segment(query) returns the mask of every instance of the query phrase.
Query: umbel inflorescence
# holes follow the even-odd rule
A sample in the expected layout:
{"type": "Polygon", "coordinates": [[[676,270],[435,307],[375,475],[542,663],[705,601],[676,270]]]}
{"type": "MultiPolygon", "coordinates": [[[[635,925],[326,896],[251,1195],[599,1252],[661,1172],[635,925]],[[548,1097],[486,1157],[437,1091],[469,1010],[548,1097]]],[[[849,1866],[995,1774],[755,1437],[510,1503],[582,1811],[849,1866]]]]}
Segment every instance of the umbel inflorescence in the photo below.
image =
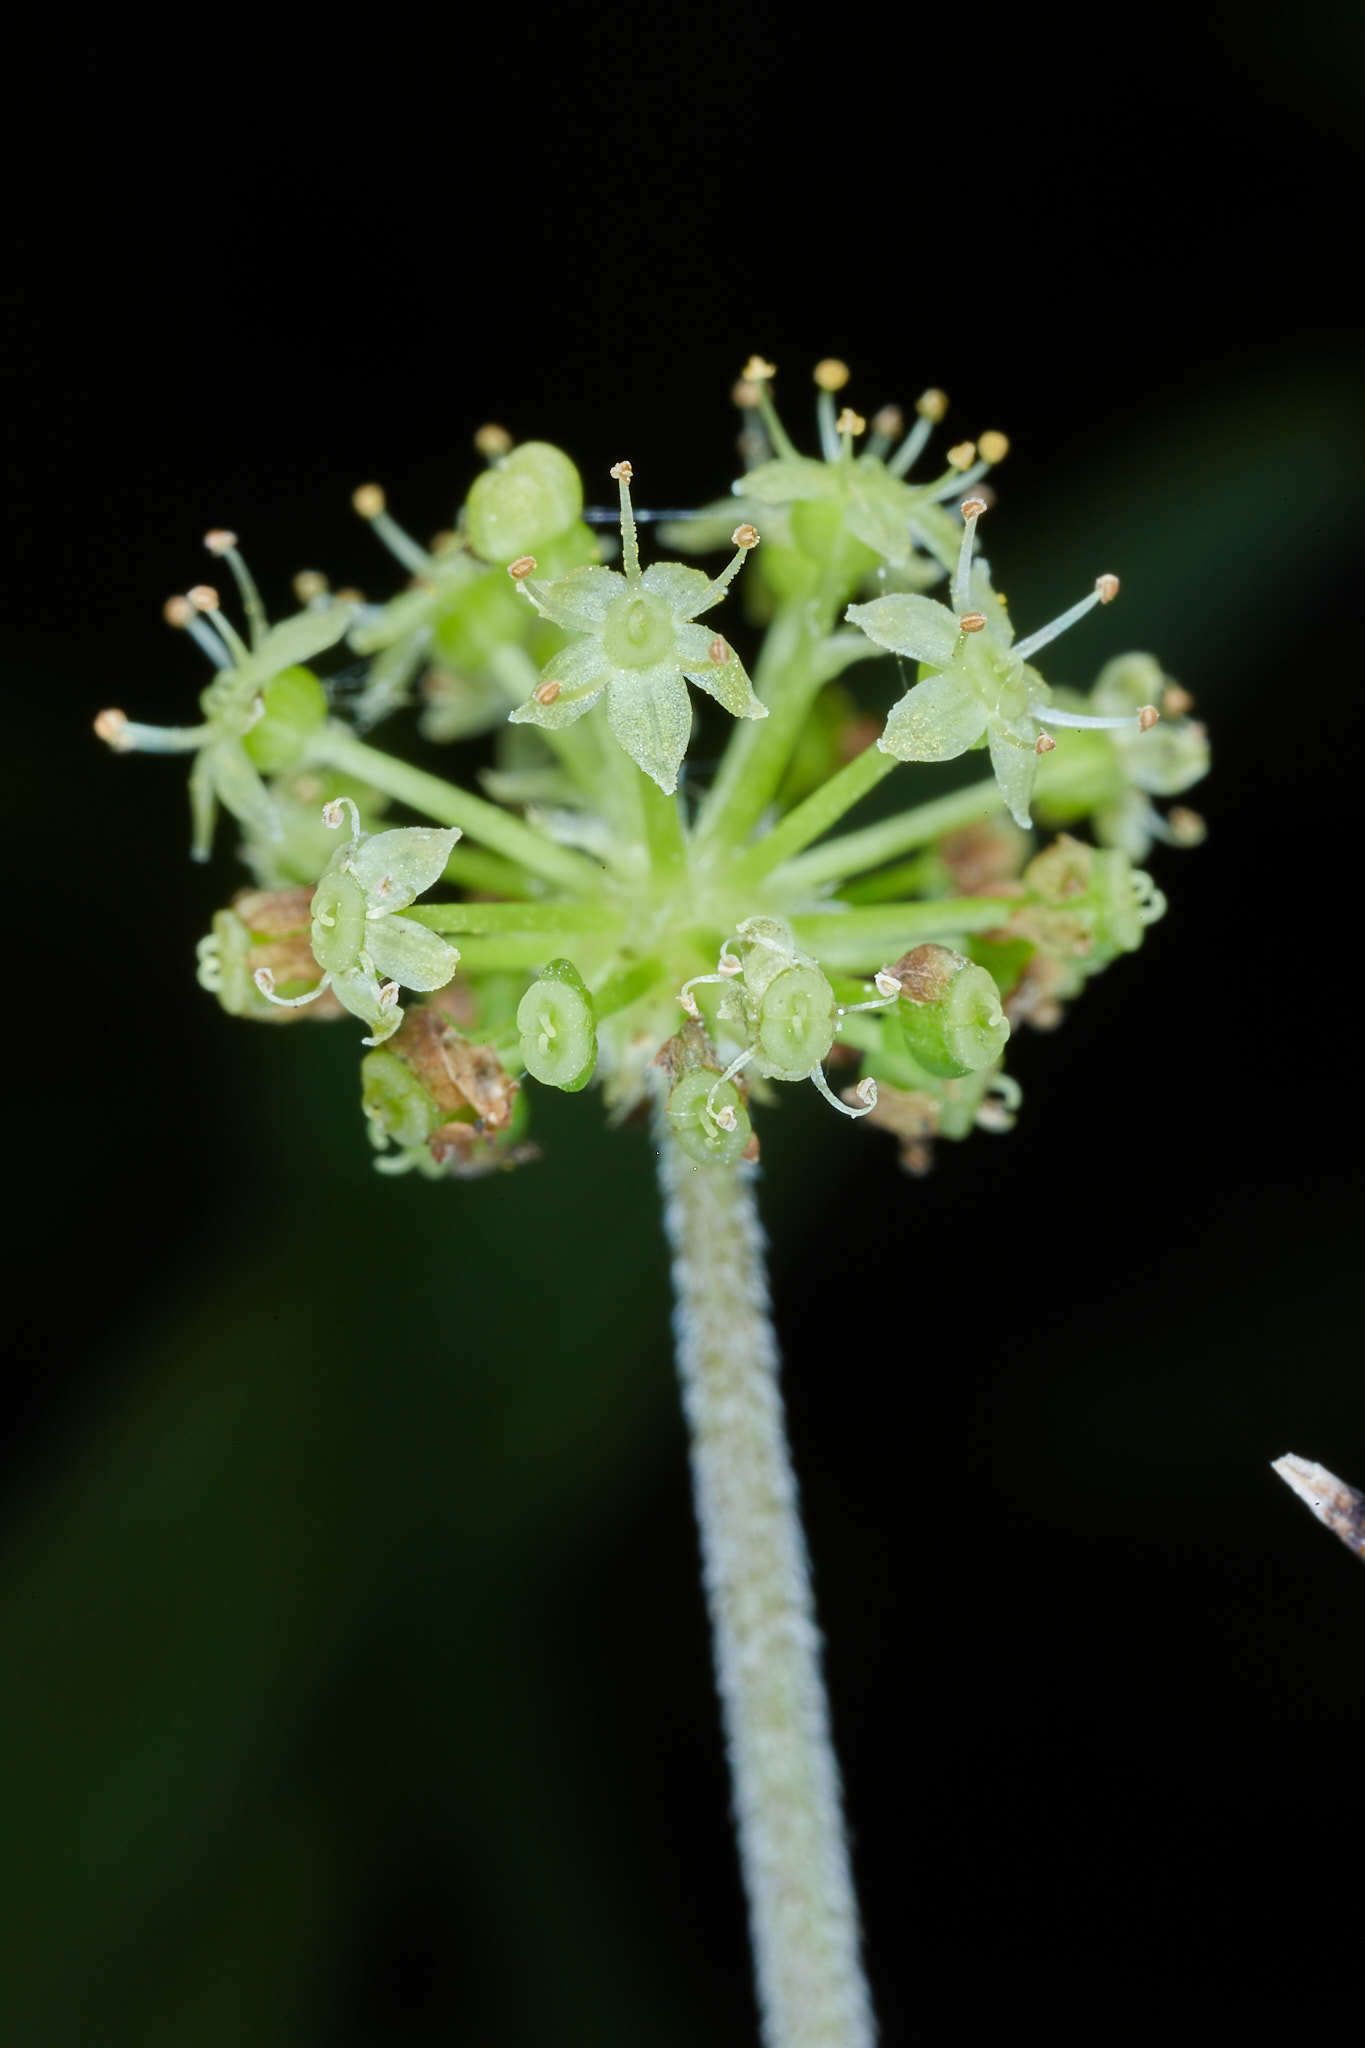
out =
{"type": "Polygon", "coordinates": [[[166,618],[193,636],[215,670],[194,725],[156,729],[103,710],[95,729],[113,748],[189,755],[193,854],[207,858],[221,812],[230,814],[255,885],[237,893],[200,946],[199,979],[231,1013],[269,1023],[355,1016],[364,1023],[361,1098],[382,1169],[467,1176],[527,1158],[528,1096],[600,1083],[612,1117],[623,1120],[656,1095],[690,1160],[720,1169],[757,1156],[752,1115],[787,1083],[809,1081],[835,1110],[895,1132],[907,1168],[924,1170],[933,1140],[1010,1127],[1020,1096],[1002,1061],[1014,1026],[1054,1026],[1089,978],[1138,945],[1165,900],[1139,863],[1155,840],[1190,845],[1203,830],[1194,812],[1156,809],[1205,774],[1208,744],[1187,696],[1145,652],[1109,660],[1087,694],[1045,680],[1036,659],[1119,588],[1107,572],[1064,614],[1019,636],[977,544],[1007,440],[994,430],[951,444],[936,473],[917,479],[948,400],[926,390],[909,425],[889,406],[868,421],[837,401],[849,372],[829,360],[816,367],[818,456],[797,452],[772,402],[773,366],[753,358],[737,386],[743,471],[721,502],[663,521],[663,546],[697,556],[730,550],[717,574],[671,558],[642,563],[630,462],[616,462],[619,541],[585,515],[580,475],[564,452],[487,426],[475,439],[485,461],[451,529],[423,547],[395,522],[375,484],[353,500],[410,580],[382,605],[302,572],[295,615],[272,627],[232,533],[205,537],[238,588],[244,635],[206,584],[169,601],[166,618]],[[412,766],[367,736],[413,703],[430,742],[496,734],[479,792],[412,766]],[[835,828],[900,762],[941,763],[974,751],[990,773],[850,831],[835,828]],[[687,766],[700,693],[708,700],[702,771],[687,766]],[[366,664],[359,692],[328,684],[338,658],[366,664]],[[750,674],[728,631],[739,608],[757,654],[750,674]],[[866,663],[855,700],[842,678],[866,663]]]}

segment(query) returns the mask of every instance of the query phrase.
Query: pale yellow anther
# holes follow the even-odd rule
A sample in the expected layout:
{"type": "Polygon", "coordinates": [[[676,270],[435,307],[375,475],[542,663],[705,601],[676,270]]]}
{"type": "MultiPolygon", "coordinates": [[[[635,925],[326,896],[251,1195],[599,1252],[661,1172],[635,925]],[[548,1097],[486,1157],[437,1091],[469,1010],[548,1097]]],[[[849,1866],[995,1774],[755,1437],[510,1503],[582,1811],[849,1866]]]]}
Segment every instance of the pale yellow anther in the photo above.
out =
{"type": "Polygon", "coordinates": [[[1184,716],[1193,710],[1195,701],[1191,693],[1179,684],[1171,683],[1165,690],[1162,697],[1161,709],[1166,717],[1173,718],[1184,716]]]}
{"type": "Polygon", "coordinates": [[[234,532],[224,529],[213,529],[204,535],[203,544],[208,551],[216,556],[223,556],[238,545],[238,537],[234,532]]]}
{"type": "Polygon", "coordinates": [[[115,751],[127,751],[128,747],[126,735],[128,720],[124,712],[116,708],[108,708],[99,712],[93,723],[95,734],[115,751]]]}
{"type": "Polygon", "coordinates": [[[356,605],[362,605],[365,601],[364,593],[360,588],[353,586],[343,586],[332,593],[337,604],[356,605]]]}
{"type": "Polygon", "coordinates": [[[972,465],[976,454],[975,444],[968,440],[954,445],[947,451],[947,461],[951,467],[964,471],[972,465]]]}
{"type": "Polygon", "coordinates": [[[263,966],[254,971],[253,978],[255,985],[262,994],[268,996],[273,993],[275,985],[274,975],[270,968],[263,966]]]}
{"type": "Polygon", "coordinates": [[[1008,438],[1005,434],[996,430],[988,430],[980,435],[977,445],[981,459],[992,465],[1002,462],[1008,454],[1010,445],[1008,438]]]}
{"type": "Polygon", "coordinates": [[[194,607],[186,596],[176,595],[167,599],[163,607],[163,617],[168,624],[174,627],[183,629],[194,615],[194,607]]]}
{"type": "Polygon", "coordinates": [[[628,461],[621,461],[612,466],[609,473],[613,480],[630,484],[633,480],[633,465],[628,461]]]}
{"type": "Polygon", "coordinates": [[[958,624],[961,631],[968,634],[978,632],[984,629],[987,623],[985,615],[978,612],[973,612],[961,616],[958,620],[958,624]]]}
{"type": "Polygon", "coordinates": [[[532,694],[535,701],[544,706],[552,704],[561,695],[562,685],[558,680],[546,679],[536,686],[532,694]]]}
{"type": "Polygon", "coordinates": [[[1201,814],[1189,807],[1176,806],[1169,811],[1167,821],[1178,845],[1185,847],[1197,846],[1207,837],[1207,825],[1201,814]]]}
{"type": "Polygon", "coordinates": [[[750,550],[759,543],[760,536],[753,524],[743,523],[733,531],[731,538],[732,545],[744,551],[750,550]]]}
{"type": "Polygon", "coordinates": [[[1038,755],[1045,755],[1055,750],[1057,742],[1046,732],[1041,731],[1035,744],[1035,750],[1038,755]]]}
{"type": "Polygon", "coordinates": [[[326,595],[329,587],[328,579],[322,572],[314,570],[301,570],[292,578],[292,587],[294,594],[300,603],[306,605],[326,595]]]}
{"type": "Polygon", "coordinates": [[[716,635],[708,645],[708,658],[714,665],[723,665],[731,659],[731,650],[728,644],[722,636],[716,635]]]}
{"type": "Polygon", "coordinates": [[[748,359],[741,374],[743,380],[760,384],[776,376],[776,366],[759,355],[755,354],[748,359]]]}
{"type": "Polygon", "coordinates": [[[880,996],[889,999],[902,994],[902,985],[898,978],[887,969],[881,969],[874,978],[875,987],[880,996]]]}
{"type": "Polygon", "coordinates": [[[866,430],[867,420],[851,408],[845,407],[840,413],[836,422],[836,428],[839,434],[854,437],[861,436],[866,430]]]}
{"type": "Polygon", "coordinates": [[[196,585],[185,594],[189,603],[197,612],[210,612],[219,610],[219,596],[216,590],[206,585],[196,585]]]}
{"type": "Polygon", "coordinates": [[[915,411],[922,417],[936,423],[942,420],[948,408],[948,397],[941,389],[931,387],[923,392],[915,402],[915,411]]]}
{"type": "Polygon", "coordinates": [[[849,383],[851,373],[847,364],[840,359],[826,358],[817,363],[813,372],[813,380],[821,390],[835,394],[849,383]]]}
{"type": "Polygon", "coordinates": [[[474,449],[486,460],[496,460],[508,454],[513,446],[513,437],[507,429],[499,424],[491,422],[483,425],[477,430],[473,438],[474,449]]]}
{"type": "Polygon", "coordinates": [[[1157,707],[1149,704],[1140,708],[1138,715],[1139,728],[1144,731],[1151,730],[1159,720],[1160,714],[1157,707]]]}
{"type": "Polygon", "coordinates": [[[959,508],[964,521],[980,518],[988,509],[986,499],[979,496],[973,496],[963,500],[959,508]]]}
{"type": "Polygon", "coordinates": [[[456,533],[450,529],[440,529],[432,536],[429,546],[429,551],[434,555],[443,554],[454,545],[457,539],[456,533]]]}
{"type": "Polygon", "coordinates": [[[513,581],[520,583],[533,574],[537,566],[537,559],[532,555],[526,554],[517,558],[508,565],[507,572],[513,581]]]}
{"type": "Polygon", "coordinates": [[[345,823],[346,815],[345,800],[338,798],[329,801],[322,807],[321,816],[322,823],[329,829],[334,830],[338,829],[345,823]]]}
{"type": "Polygon", "coordinates": [[[879,409],[874,415],[872,421],[873,431],[887,441],[899,440],[904,430],[904,416],[901,408],[893,404],[889,404],[879,409]]]}
{"type": "Polygon", "coordinates": [[[732,388],[731,397],[734,404],[741,409],[752,409],[758,405],[761,393],[760,383],[752,379],[742,377],[732,388]]]}
{"type": "Polygon", "coordinates": [[[1106,572],[1096,579],[1094,587],[1098,594],[1101,604],[1107,605],[1115,599],[1119,592],[1120,587],[1119,578],[1115,575],[1106,572]]]}
{"type": "Polygon", "coordinates": [[[380,485],[373,483],[360,485],[352,494],[353,509],[363,518],[369,520],[375,519],[384,512],[386,504],[385,493],[380,485]]]}
{"type": "Polygon", "coordinates": [[[729,1105],[724,1105],[715,1112],[714,1120],[718,1127],[728,1132],[734,1130],[737,1125],[737,1118],[735,1109],[729,1105]]]}

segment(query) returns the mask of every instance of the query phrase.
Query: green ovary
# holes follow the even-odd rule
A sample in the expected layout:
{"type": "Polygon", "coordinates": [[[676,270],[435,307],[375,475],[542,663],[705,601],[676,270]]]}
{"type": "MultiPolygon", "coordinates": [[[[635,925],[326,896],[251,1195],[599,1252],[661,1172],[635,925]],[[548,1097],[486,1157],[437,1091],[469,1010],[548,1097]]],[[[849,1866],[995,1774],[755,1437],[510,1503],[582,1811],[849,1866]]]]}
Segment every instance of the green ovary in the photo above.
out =
{"type": "Polygon", "coordinates": [[[828,1055],[834,1040],[836,1013],[832,988],[823,974],[813,967],[795,966],[780,973],[770,984],[763,997],[758,1026],[758,1046],[764,1070],[773,1079],[800,1079],[808,1075],[828,1055]]]}
{"type": "Polygon", "coordinates": [[[609,660],[618,668],[644,668],[668,660],[674,653],[674,629],[672,615],[657,599],[638,593],[629,593],[616,601],[607,613],[602,632],[602,643],[609,660]]]}

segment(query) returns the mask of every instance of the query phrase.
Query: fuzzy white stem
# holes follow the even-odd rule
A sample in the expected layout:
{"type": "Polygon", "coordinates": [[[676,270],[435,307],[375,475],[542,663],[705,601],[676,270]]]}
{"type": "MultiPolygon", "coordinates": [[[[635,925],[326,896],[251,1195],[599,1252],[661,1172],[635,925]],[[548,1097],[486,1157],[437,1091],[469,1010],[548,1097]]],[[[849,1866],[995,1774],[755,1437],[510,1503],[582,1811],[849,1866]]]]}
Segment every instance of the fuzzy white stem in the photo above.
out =
{"type": "Polygon", "coordinates": [[[729,1758],[765,2048],[872,2048],[875,2028],[860,1958],[858,1917],[822,1675],[806,1549],[786,1438],[758,1217],[749,1170],[692,1164],[660,1120],[659,1152],[666,1230],[673,1257],[677,1356],[690,1437],[695,1500],[729,1758]]]}

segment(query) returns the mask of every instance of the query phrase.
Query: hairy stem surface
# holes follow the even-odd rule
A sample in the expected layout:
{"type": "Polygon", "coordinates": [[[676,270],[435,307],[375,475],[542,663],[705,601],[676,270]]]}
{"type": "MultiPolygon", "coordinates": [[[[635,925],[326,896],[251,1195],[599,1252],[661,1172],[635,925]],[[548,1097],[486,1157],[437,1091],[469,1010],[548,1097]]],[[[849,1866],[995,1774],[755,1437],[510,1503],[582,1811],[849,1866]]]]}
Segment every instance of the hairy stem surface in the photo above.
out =
{"type": "Polygon", "coordinates": [[[765,2048],[871,2048],[876,2033],[860,1960],[858,1918],[822,1676],[806,1550],[787,1444],[752,1177],[746,1171],[692,1164],[660,1118],[659,1147],[666,1230],[673,1258],[677,1355],[690,1437],[694,1490],[753,1947],[765,2048]]]}

